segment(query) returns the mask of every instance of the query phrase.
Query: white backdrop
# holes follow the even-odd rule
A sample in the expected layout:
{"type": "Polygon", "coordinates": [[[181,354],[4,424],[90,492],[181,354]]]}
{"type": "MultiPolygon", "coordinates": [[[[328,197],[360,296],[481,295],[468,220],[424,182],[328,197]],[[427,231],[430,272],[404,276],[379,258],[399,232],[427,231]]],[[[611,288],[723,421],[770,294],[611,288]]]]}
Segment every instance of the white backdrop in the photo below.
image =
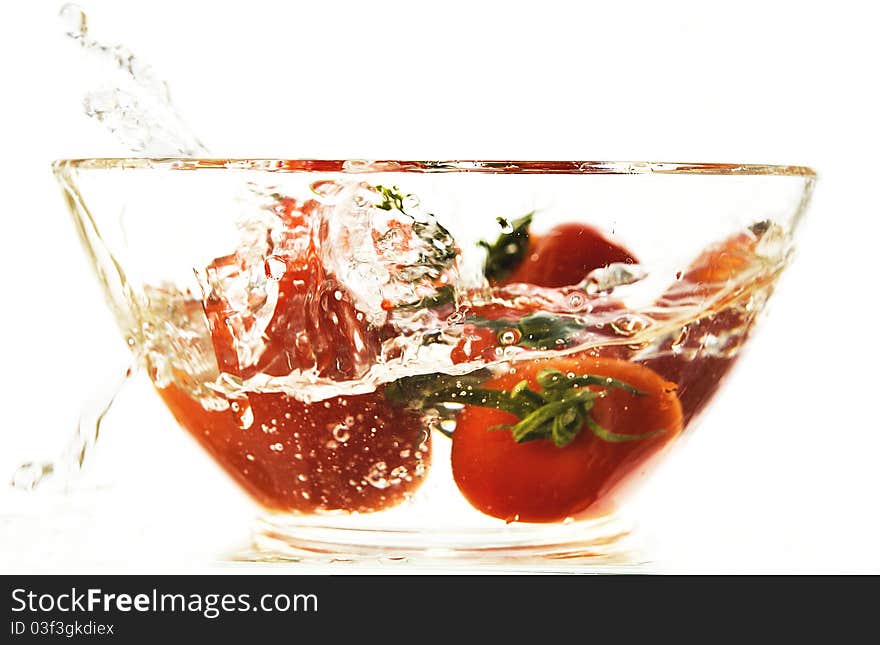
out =
{"type": "MultiPolygon", "coordinates": [[[[786,163],[812,166],[821,174],[796,261],[783,279],[770,315],[735,376],[700,428],[645,494],[643,523],[663,568],[678,571],[880,571],[880,469],[876,468],[880,431],[876,410],[878,350],[872,326],[878,315],[876,276],[880,231],[874,159],[878,145],[877,12],[866,3],[749,2],[442,2],[223,2],[155,0],[141,3],[82,0],[96,38],[125,43],[169,81],[176,103],[206,144],[218,155],[339,158],[427,158],[602,159],[786,163]]],[[[4,88],[0,110],[1,172],[4,200],[0,239],[3,424],[0,428],[0,480],[22,459],[51,452],[70,433],[82,401],[92,395],[119,353],[120,342],[76,239],[48,166],[52,158],[124,155],[112,139],[81,113],[81,58],[55,18],[60,2],[17,3],[0,43],[4,88]]],[[[228,501],[220,508],[204,490],[228,487],[221,499],[242,501],[193,445],[169,424],[167,414],[148,398],[108,442],[110,478],[131,489],[130,504],[140,507],[152,544],[130,543],[138,557],[109,559],[103,566],[121,570],[152,561],[166,567],[194,566],[188,556],[204,547],[180,537],[196,526],[223,531],[245,508],[228,501]],[[170,497],[169,481],[200,482],[170,497]],[[162,529],[180,521],[180,533],[162,529]]],[[[98,567],[75,539],[10,520],[23,502],[2,496],[6,541],[0,566],[20,569],[98,567]]]]}

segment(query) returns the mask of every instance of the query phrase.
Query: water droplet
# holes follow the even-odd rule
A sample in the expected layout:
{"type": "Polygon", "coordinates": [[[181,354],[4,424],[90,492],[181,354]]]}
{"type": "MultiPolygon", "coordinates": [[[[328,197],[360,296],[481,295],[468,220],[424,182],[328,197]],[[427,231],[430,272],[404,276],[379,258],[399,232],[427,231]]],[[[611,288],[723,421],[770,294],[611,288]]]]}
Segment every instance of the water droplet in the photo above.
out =
{"type": "Polygon", "coordinates": [[[446,323],[450,325],[454,325],[459,323],[463,321],[465,317],[465,312],[458,310],[450,314],[446,319],[446,323]]]}
{"type": "Polygon", "coordinates": [[[310,185],[311,192],[317,196],[319,202],[328,205],[333,205],[339,202],[345,188],[345,184],[332,180],[319,180],[310,185]]]}
{"type": "Polygon", "coordinates": [[[308,476],[302,473],[297,476],[298,481],[302,482],[306,482],[308,480],[308,476]]]}
{"type": "Polygon", "coordinates": [[[412,477],[410,476],[406,467],[401,465],[396,467],[391,471],[389,480],[392,485],[396,485],[403,481],[411,481],[412,477]]]}
{"type": "Polygon", "coordinates": [[[498,338],[499,342],[503,345],[513,345],[517,343],[521,338],[521,333],[516,329],[511,328],[504,330],[498,334],[498,338]]]}
{"type": "Polygon", "coordinates": [[[623,314],[609,324],[617,334],[624,336],[632,336],[644,330],[650,326],[650,321],[635,314],[623,314]]]}
{"type": "Polygon", "coordinates": [[[277,442],[272,444],[268,447],[274,452],[280,452],[284,450],[284,446],[281,442],[277,442]]]}
{"type": "Polygon", "coordinates": [[[331,431],[334,439],[340,443],[345,443],[350,437],[349,425],[345,423],[339,423],[332,427],[331,431]]]}
{"type": "Polygon", "coordinates": [[[20,465],[13,474],[11,483],[12,487],[18,490],[30,491],[39,486],[42,481],[54,472],[54,465],[50,462],[30,462],[20,465]]]}
{"type": "Polygon", "coordinates": [[[385,489],[391,486],[392,484],[387,478],[386,476],[388,468],[384,460],[373,464],[370,469],[365,478],[365,481],[370,485],[378,489],[385,489]]]}
{"type": "Polygon", "coordinates": [[[66,35],[75,39],[82,39],[88,34],[87,18],[82,8],[75,4],[69,3],[62,6],[59,13],[66,35]]]}
{"type": "Polygon", "coordinates": [[[583,293],[579,292],[573,292],[568,295],[568,307],[573,311],[578,311],[583,308],[587,301],[587,299],[583,293]]]}
{"type": "Polygon", "coordinates": [[[255,461],[255,457],[254,455],[250,453],[247,453],[246,452],[245,457],[247,460],[252,462],[255,461]]]}
{"type": "Polygon", "coordinates": [[[246,398],[235,401],[230,405],[230,409],[232,412],[240,429],[245,430],[249,429],[254,424],[254,415],[249,402],[246,398]]]}
{"type": "Polygon", "coordinates": [[[412,215],[412,211],[417,211],[420,206],[420,200],[416,195],[408,194],[404,196],[402,201],[403,211],[408,214],[412,215]]]}

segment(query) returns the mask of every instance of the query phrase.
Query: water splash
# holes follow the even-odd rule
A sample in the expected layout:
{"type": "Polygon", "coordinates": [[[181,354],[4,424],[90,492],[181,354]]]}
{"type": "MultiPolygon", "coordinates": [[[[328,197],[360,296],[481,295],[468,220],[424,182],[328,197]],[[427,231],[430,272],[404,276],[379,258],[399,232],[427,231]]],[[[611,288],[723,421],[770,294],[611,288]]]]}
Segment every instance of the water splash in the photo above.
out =
{"type": "Polygon", "coordinates": [[[86,114],[106,127],[120,143],[133,153],[159,157],[178,156],[193,157],[206,156],[208,150],[195,135],[178,113],[172,102],[168,85],[156,75],[152,68],[134,55],[126,46],[101,42],[90,35],[87,17],[83,9],[74,4],[65,4],[59,12],[66,35],[78,44],[94,61],[102,66],[99,77],[104,81],[101,86],[87,92],[83,99],[83,107],[86,114]]]}
{"type": "Polygon", "coordinates": [[[83,470],[93,454],[95,445],[101,435],[104,421],[121,391],[138,370],[138,363],[133,363],[120,375],[115,378],[101,395],[82,409],[73,435],[66,446],[55,459],[47,460],[35,460],[22,463],[13,473],[10,484],[13,489],[30,492],[43,487],[51,481],[65,489],[83,470]]]}

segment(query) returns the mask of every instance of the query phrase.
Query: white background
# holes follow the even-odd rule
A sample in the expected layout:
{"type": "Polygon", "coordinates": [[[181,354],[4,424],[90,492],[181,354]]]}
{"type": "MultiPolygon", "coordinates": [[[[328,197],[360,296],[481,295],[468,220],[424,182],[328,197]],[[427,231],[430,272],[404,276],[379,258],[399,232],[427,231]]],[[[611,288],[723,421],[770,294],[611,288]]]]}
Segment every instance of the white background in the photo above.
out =
{"type": "MultiPolygon", "coordinates": [[[[95,37],[126,44],[168,80],[180,109],[213,152],[225,157],[601,159],[786,163],[812,166],[821,174],[794,264],[782,281],[772,311],[735,376],[700,428],[656,478],[643,499],[642,524],[653,542],[657,570],[880,572],[880,493],[877,351],[878,186],[877,13],[868,3],[750,2],[367,2],[84,2],[95,37]]],[[[120,342],[77,242],[48,166],[52,158],[124,155],[107,134],[80,113],[81,59],[55,18],[60,2],[15,3],[0,41],[3,85],[0,119],[2,195],[0,272],[2,276],[0,478],[24,458],[52,453],[71,431],[81,403],[93,394],[119,356],[120,342]]],[[[3,493],[2,568],[23,570],[164,568],[203,567],[198,557],[247,514],[240,497],[171,422],[140,385],[126,394],[127,406],[142,405],[142,412],[125,412],[106,450],[113,481],[129,494],[141,524],[70,520],[67,532],[29,501],[3,493]],[[119,546],[116,557],[100,557],[102,540],[119,546]]]]}

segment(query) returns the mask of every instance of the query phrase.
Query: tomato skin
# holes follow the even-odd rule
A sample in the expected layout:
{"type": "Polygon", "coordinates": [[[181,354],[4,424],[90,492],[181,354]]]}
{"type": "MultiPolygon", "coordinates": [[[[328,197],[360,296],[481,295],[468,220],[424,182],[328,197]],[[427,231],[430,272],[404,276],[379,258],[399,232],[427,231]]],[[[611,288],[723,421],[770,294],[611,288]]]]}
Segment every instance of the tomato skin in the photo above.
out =
{"type": "Polygon", "coordinates": [[[244,427],[234,410],[205,410],[200,403],[174,385],[157,390],[178,422],[208,451],[219,465],[253,498],[265,508],[276,511],[310,513],[321,511],[372,512],[391,507],[401,502],[421,485],[430,460],[430,438],[419,414],[388,403],[381,391],[306,404],[280,393],[250,393],[246,402],[232,402],[236,406],[249,405],[253,420],[244,427]]]}
{"type": "Polygon", "coordinates": [[[516,416],[503,411],[468,405],[458,415],[452,448],[452,466],[454,479],[464,497],[479,511],[507,521],[542,522],[561,521],[569,517],[592,517],[607,513],[614,502],[614,493],[652,457],[682,431],[682,414],[674,386],[647,368],[623,360],[579,354],[574,356],[515,363],[516,371],[483,384],[487,388],[508,390],[523,379],[534,389],[540,389],[535,377],[541,369],[552,368],[579,374],[593,374],[620,379],[648,394],[641,398],[617,388],[610,388],[604,398],[598,399],[591,413],[596,421],[606,429],[620,434],[638,434],[663,430],[649,437],[627,442],[612,443],[600,439],[584,428],[570,445],[559,448],[546,438],[517,444],[508,430],[489,428],[517,422],[516,416]]]}
{"type": "MultiPolygon", "coordinates": [[[[701,352],[695,358],[688,356],[688,352],[672,352],[672,339],[659,348],[659,356],[646,359],[645,364],[666,378],[679,384],[678,395],[682,405],[685,425],[701,413],[717,391],[735,364],[739,354],[735,353],[731,356],[707,354],[701,350],[700,339],[708,335],[722,337],[734,329],[749,330],[759,311],[732,306],[729,301],[686,327],[684,340],[678,348],[701,352]]],[[[739,273],[753,266],[756,236],[746,232],[733,235],[717,244],[708,247],[691,263],[683,275],[682,282],[672,286],[659,300],[658,305],[674,304],[677,299],[697,295],[703,298],[714,298],[728,281],[736,279],[739,273]]]]}
{"type": "Polygon", "coordinates": [[[557,288],[579,283],[592,271],[612,263],[637,263],[635,256],[624,248],[605,238],[601,232],[590,226],[578,223],[567,223],[556,226],[543,235],[532,235],[526,255],[514,271],[503,280],[500,284],[523,283],[550,288],[557,288]]]}

